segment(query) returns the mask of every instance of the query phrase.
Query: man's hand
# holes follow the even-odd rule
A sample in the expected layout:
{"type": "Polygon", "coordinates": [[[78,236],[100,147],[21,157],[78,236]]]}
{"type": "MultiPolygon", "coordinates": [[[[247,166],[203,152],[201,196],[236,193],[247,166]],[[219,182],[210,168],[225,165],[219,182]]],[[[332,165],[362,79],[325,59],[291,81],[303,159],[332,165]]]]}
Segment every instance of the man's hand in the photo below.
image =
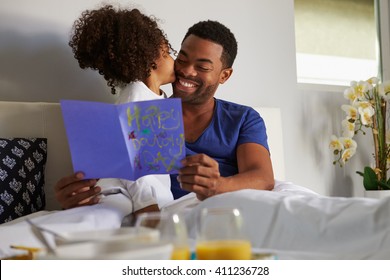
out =
{"type": "Polygon", "coordinates": [[[55,187],[55,195],[57,200],[60,204],[63,209],[73,208],[78,206],[91,205],[95,204],[99,202],[99,198],[97,196],[101,191],[101,187],[95,187],[97,180],[91,179],[84,180],[84,173],[79,172],[70,176],[64,177],[58,181],[55,187]]]}
{"type": "Polygon", "coordinates": [[[223,179],[220,175],[218,162],[208,156],[204,154],[195,154],[197,155],[188,156],[182,161],[183,167],[180,169],[178,179],[182,189],[192,192],[196,193],[198,199],[203,200],[211,196],[218,194],[221,183],[223,179]]]}
{"type": "Polygon", "coordinates": [[[218,194],[245,189],[272,190],[274,186],[274,182],[272,166],[268,150],[264,147],[255,143],[246,143],[238,146],[237,153],[238,173],[234,175],[226,177],[222,177],[219,172],[219,165],[217,161],[210,157],[204,154],[198,154],[189,156],[182,161],[183,167],[180,169],[178,179],[182,189],[196,193],[198,199],[203,200],[207,198],[218,194]]]}

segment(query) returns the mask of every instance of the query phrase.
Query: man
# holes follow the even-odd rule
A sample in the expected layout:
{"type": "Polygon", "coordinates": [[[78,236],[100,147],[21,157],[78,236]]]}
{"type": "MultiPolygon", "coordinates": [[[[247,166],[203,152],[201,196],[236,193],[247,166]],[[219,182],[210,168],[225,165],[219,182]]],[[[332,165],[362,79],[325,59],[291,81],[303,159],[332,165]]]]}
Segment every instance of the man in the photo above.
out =
{"type": "MultiPolygon", "coordinates": [[[[172,185],[171,189],[176,199],[189,192],[195,192],[200,201],[217,194],[248,188],[270,190],[274,187],[273,171],[269,153],[264,122],[257,112],[252,108],[214,98],[218,85],[226,82],[231,76],[233,71],[232,66],[237,53],[237,43],[235,37],[228,28],[216,21],[204,21],[196,24],[189,29],[182,42],[181,49],[175,62],[176,81],[173,85],[173,97],[182,98],[182,104],[187,156],[178,175],[171,176],[172,185]]],[[[83,180],[81,172],[71,176],[63,178],[56,184],[56,196],[61,205],[65,208],[98,203],[96,194],[100,192],[100,187],[94,187],[96,180],[83,180]]]]}
{"type": "MultiPolygon", "coordinates": [[[[233,71],[232,66],[237,53],[237,43],[235,38],[228,28],[216,21],[204,21],[196,24],[189,29],[182,42],[181,49],[175,62],[176,81],[173,85],[173,97],[178,97],[182,99],[187,155],[179,174],[178,179],[183,190],[195,192],[200,200],[216,194],[247,188],[262,189],[272,189],[274,184],[273,173],[267,145],[264,123],[253,109],[214,98],[218,85],[226,82],[231,76],[233,71]]],[[[172,183],[172,191],[176,199],[184,193],[174,184],[175,180],[171,175],[172,183]]]]}

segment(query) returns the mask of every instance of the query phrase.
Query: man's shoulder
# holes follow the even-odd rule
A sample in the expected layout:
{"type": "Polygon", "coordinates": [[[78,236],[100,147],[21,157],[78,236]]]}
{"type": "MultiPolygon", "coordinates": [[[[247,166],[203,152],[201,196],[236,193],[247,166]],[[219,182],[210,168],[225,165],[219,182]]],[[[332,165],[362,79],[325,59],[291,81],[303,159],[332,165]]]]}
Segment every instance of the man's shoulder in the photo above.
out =
{"type": "Polygon", "coordinates": [[[258,113],[256,110],[249,106],[228,101],[220,99],[216,99],[217,107],[217,114],[221,115],[226,114],[226,115],[244,118],[249,115],[250,116],[258,115],[258,113]]]}
{"type": "Polygon", "coordinates": [[[216,99],[216,101],[219,107],[222,109],[236,110],[243,111],[254,110],[252,107],[245,105],[237,103],[220,99],[216,99]]]}

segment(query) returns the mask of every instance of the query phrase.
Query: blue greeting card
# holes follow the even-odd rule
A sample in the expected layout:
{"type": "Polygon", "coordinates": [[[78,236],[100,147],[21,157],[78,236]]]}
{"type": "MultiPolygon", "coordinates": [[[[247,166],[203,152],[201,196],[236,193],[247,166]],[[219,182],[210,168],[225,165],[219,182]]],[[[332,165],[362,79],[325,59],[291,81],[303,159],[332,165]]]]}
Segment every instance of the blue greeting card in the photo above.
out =
{"type": "Polygon", "coordinates": [[[185,143],[181,104],[181,100],[173,98],[118,104],[110,104],[98,102],[64,100],[60,102],[72,158],[74,172],[80,171],[84,172],[86,178],[119,178],[133,180],[148,174],[172,174],[177,173],[180,166],[180,161],[185,157],[185,143]]]}

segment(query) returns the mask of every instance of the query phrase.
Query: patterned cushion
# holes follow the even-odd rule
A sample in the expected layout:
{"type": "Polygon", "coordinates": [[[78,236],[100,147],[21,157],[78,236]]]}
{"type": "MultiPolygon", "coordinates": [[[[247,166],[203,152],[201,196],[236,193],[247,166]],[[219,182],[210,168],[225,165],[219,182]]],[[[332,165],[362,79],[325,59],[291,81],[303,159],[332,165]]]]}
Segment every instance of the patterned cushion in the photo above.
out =
{"type": "Polygon", "coordinates": [[[47,156],[47,138],[0,138],[0,224],[37,211],[44,209],[45,205],[44,178],[44,173],[47,156]]]}

